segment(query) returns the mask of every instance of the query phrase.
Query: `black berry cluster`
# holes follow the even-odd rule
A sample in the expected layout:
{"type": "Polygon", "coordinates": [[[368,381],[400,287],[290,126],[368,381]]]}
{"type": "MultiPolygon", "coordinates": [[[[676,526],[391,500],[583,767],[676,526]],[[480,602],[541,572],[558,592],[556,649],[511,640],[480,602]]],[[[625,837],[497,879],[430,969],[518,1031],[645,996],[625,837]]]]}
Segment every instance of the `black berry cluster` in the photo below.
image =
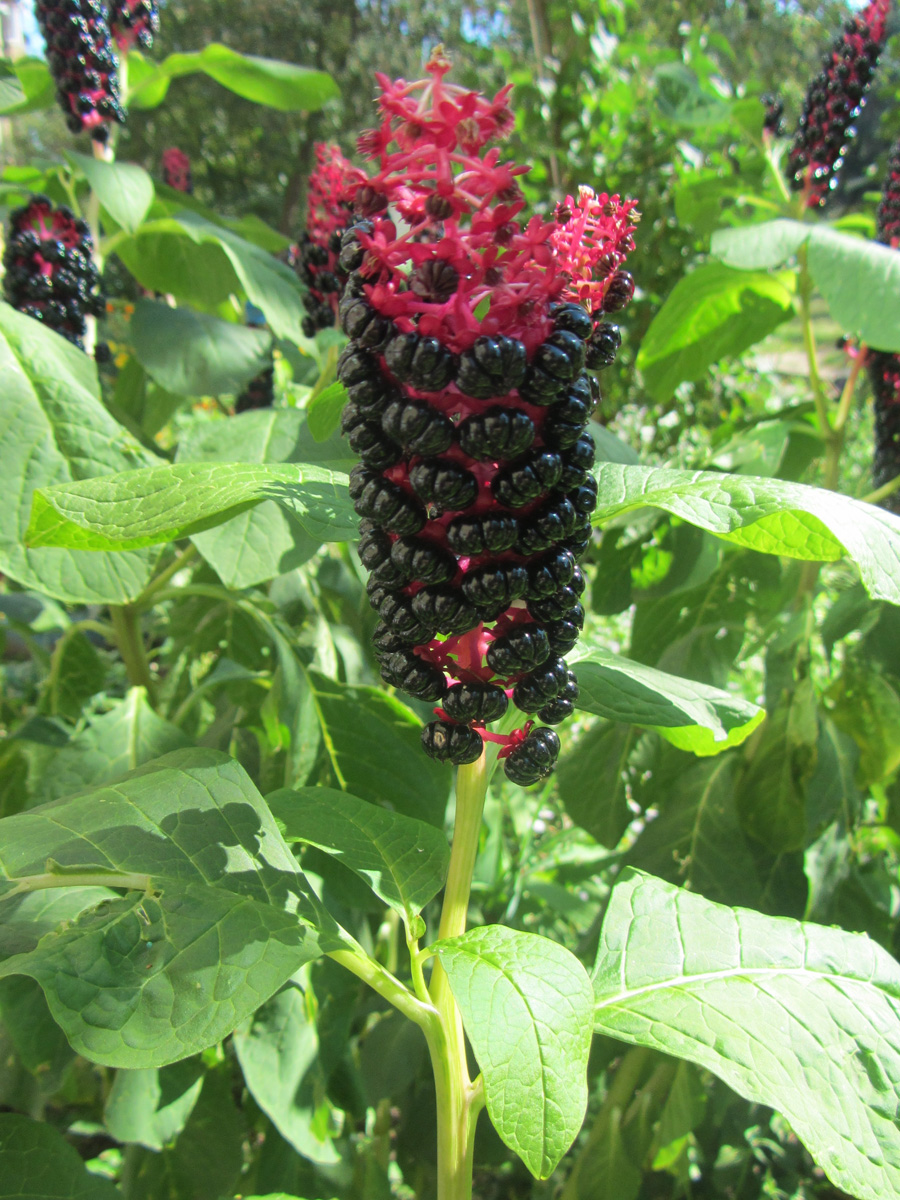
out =
{"type": "Polygon", "coordinates": [[[124,123],[125,114],[120,101],[117,58],[112,41],[107,8],[100,0],[36,0],[35,13],[46,43],[48,64],[56,84],[59,103],[66,114],[68,127],[73,134],[88,130],[94,140],[103,143],[107,141],[110,122],[124,123]]]}
{"type": "MultiPolygon", "coordinates": [[[[332,328],[336,323],[335,303],[339,296],[346,277],[337,265],[336,260],[340,249],[341,231],[337,230],[330,234],[327,245],[314,241],[308,231],[304,231],[295,249],[293,265],[298,277],[308,290],[304,295],[303,302],[307,314],[303,319],[302,325],[305,336],[313,337],[318,329],[332,328]]],[[[348,208],[346,216],[346,224],[350,225],[352,217],[348,208]]]]}
{"type": "Polygon", "coordinates": [[[634,204],[583,190],[545,223],[535,218],[524,231],[514,219],[524,204],[510,169],[499,166],[495,152],[476,154],[499,126],[509,126],[503,93],[493,103],[445,83],[443,59],[431,64],[433,78],[382,100],[385,124],[360,140],[381,169],[353,194],[359,219],[343,236],[338,264],[348,277],[338,313],[349,342],[338,363],[338,376],[348,393],[341,426],[361,461],[351,473],[350,495],[361,518],[359,556],[369,572],[368,595],[380,618],[373,638],[384,681],[438,707],[422,735],[429,756],[463,765],[479,758],[485,741],[499,742],[508,778],[526,787],[548,777],[560,750],[554,726],[572,713],[579,689],[564,659],[582,630],[585,578],[578,562],[589,542],[598,486],[591,472],[596,448],[586,427],[600,391],[589,372],[613,362],[621,337],[608,317],[629,302],[635,283],[621,268],[634,226],[627,223],[634,204]],[[513,704],[523,723],[508,736],[489,729],[513,704]],[[459,173],[441,177],[453,157],[459,173]],[[399,233],[389,210],[404,219],[399,233]]]}
{"type": "MultiPolygon", "coordinates": [[[[874,399],[875,443],[873,478],[876,488],[880,488],[900,474],[900,354],[869,350],[866,362],[874,399]]],[[[900,142],[893,148],[889,161],[880,203],[877,211],[876,234],[878,240],[896,250],[900,250],[900,142]]],[[[885,506],[900,513],[900,493],[894,492],[884,502],[885,506]]]]}
{"type": "Polygon", "coordinates": [[[877,212],[877,239],[885,244],[900,249],[900,140],[893,147],[889,160],[880,202],[877,212]]]}
{"type": "Polygon", "coordinates": [[[146,51],[152,47],[154,35],[159,32],[159,16],[157,0],[110,0],[109,9],[109,20],[111,31],[121,51],[126,51],[134,46],[146,51]]]}
{"type": "Polygon", "coordinates": [[[763,132],[773,137],[780,137],[784,135],[785,129],[783,118],[784,108],[783,102],[778,95],[764,94],[760,99],[765,108],[765,114],[763,124],[763,132]]]}
{"type": "Polygon", "coordinates": [[[865,102],[865,96],[886,38],[886,22],[891,0],[871,0],[867,7],[848,20],[841,35],[823,60],[822,67],[809,86],[789,157],[791,183],[794,190],[805,191],[808,207],[823,207],[829,191],[835,188],[848,141],[856,134],[855,122],[865,102]]]}
{"type": "Polygon", "coordinates": [[[34,318],[83,349],[87,316],[101,316],[105,311],[104,298],[98,294],[99,274],[92,258],[92,240],[87,223],[79,219],[66,207],[54,208],[47,196],[35,195],[25,206],[11,212],[7,241],[3,258],[5,273],[3,282],[5,298],[16,309],[34,318]]]}
{"type": "Polygon", "coordinates": [[[315,143],[316,166],[309,177],[307,201],[307,228],[291,252],[292,264],[299,278],[308,290],[303,302],[308,313],[303,322],[303,333],[312,338],[318,329],[332,328],[337,322],[337,306],[346,276],[338,261],[343,234],[353,219],[348,190],[364,178],[361,172],[352,166],[335,144],[315,143]]]}
{"type": "Polygon", "coordinates": [[[252,410],[272,407],[274,400],[274,366],[268,368],[263,371],[247,384],[243,392],[237,398],[234,410],[237,414],[252,410]]]}

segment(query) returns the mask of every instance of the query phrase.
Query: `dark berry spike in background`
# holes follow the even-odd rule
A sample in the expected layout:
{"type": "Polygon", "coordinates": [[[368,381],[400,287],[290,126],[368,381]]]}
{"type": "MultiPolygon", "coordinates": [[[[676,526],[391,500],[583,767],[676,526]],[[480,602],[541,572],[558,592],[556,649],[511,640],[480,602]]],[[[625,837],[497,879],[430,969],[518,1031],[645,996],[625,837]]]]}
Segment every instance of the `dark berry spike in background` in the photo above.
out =
{"type": "Polygon", "coordinates": [[[3,283],[5,299],[17,310],[34,318],[83,349],[87,317],[104,315],[104,298],[98,294],[99,274],[92,258],[93,244],[87,223],[79,219],[66,207],[54,208],[47,196],[35,195],[27,204],[11,213],[3,261],[5,272],[3,283]]]}
{"type": "Polygon", "coordinates": [[[572,648],[585,616],[579,600],[585,581],[576,561],[590,540],[590,514],[596,499],[593,440],[585,429],[600,392],[587,370],[599,371],[613,363],[620,341],[618,329],[606,319],[630,302],[635,284],[623,267],[638,219],[635,203],[582,188],[546,218],[520,219],[525,200],[516,179],[528,168],[504,162],[493,142],[513,129],[507,86],[492,99],[448,83],[449,62],[439,48],[427,66],[428,78],[412,84],[379,76],[381,124],[359,137],[359,150],[373,166],[347,190],[357,218],[343,236],[339,264],[349,273],[339,312],[350,340],[337,365],[349,398],[341,425],[363,461],[351,474],[350,494],[363,521],[359,556],[370,572],[368,594],[381,619],[374,635],[385,682],[437,703],[435,718],[423,731],[423,745],[429,756],[459,764],[475,761],[485,740],[499,743],[509,779],[526,787],[549,776],[559,751],[559,737],[549,728],[573,712],[578,687],[560,654],[572,648]],[[522,717],[509,735],[488,731],[514,704],[522,717]]]}
{"type": "MultiPolygon", "coordinates": [[[[869,350],[866,362],[874,399],[875,445],[873,468],[873,481],[876,488],[884,487],[900,473],[900,354],[869,350]]],[[[876,238],[900,253],[900,141],[893,148],[889,160],[880,203],[877,212],[876,238]]],[[[894,492],[883,501],[884,506],[900,514],[900,493],[894,492]]]]}
{"type": "Polygon", "coordinates": [[[823,207],[830,190],[834,190],[848,143],[856,134],[855,121],[865,103],[865,95],[887,37],[886,24],[892,0],[871,0],[867,7],[848,19],[843,31],[823,60],[822,68],[810,84],[789,155],[789,171],[792,189],[804,192],[807,207],[823,207]]]}
{"type": "Polygon", "coordinates": [[[347,272],[339,262],[342,235],[353,220],[347,190],[364,179],[364,175],[347,160],[336,145],[317,142],[314,147],[317,163],[309,178],[307,197],[307,227],[293,253],[293,264],[300,280],[309,290],[304,300],[307,312],[302,325],[306,336],[313,337],[318,329],[334,327],[337,323],[338,304],[347,272]]]}
{"type": "Polygon", "coordinates": [[[36,0],[35,14],[46,43],[47,61],[57,89],[57,98],[66,115],[69,129],[72,133],[89,132],[94,140],[103,143],[107,142],[110,122],[125,123],[125,114],[121,104],[118,79],[118,62],[112,40],[107,7],[98,0],[36,0]]]}

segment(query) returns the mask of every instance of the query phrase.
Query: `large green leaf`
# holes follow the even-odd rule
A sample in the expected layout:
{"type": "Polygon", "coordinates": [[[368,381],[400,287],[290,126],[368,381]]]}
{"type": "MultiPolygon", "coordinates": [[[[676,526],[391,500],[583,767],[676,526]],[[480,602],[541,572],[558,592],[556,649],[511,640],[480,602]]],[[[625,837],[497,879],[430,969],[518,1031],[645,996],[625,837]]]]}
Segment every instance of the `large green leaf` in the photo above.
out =
{"type": "Polygon", "coordinates": [[[129,232],[134,232],[142,222],[154,198],[154,187],[152,179],[141,166],[121,161],[110,162],[71,151],[66,151],[67,158],[83,174],[102,205],[117,224],[129,232]]]}
{"type": "Polygon", "coordinates": [[[635,744],[634,731],[629,727],[606,722],[595,722],[582,734],[560,759],[557,775],[559,795],[570,817],[604,846],[614,848],[634,816],[629,809],[627,783],[628,761],[635,744]]]}
{"type": "Polygon", "coordinates": [[[869,596],[900,605],[900,518],[872,505],[819,488],[771,479],[605,463],[598,466],[599,498],[593,521],[601,525],[620,514],[645,507],[660,508],[741,547],[785,557],[816,561],[834,561],[846,555],[856,564],[869,596]]]}
{"type": "Polygon", "coordinates": [[[272,59],[243,55],[220,43],[209,43],[201,51],[171,54],[151,71],[140,71],[130,90],[129,102],[137,107],[154,107],[164,100],[170,79],[201,72],[243,98],[286,112],[314,111],[341,93],[331,77],[323,72],[272,59]]]}
{"type": "Polygon", "coordinates": [[[174,308],[159,302],[143,299],[138,301],[132,318],[130,332],[136,358],[156,382],[169,392],[187,396],[219,395],[224,392],[235,393],[270,364],[271,335],[264,331],[226,321],[188,308],[174,308]]]}
{"type": "Polygon", "coordinates": [[[89,1172],[77,1152],[51,1124],[34,1120],[16,1113],[0,1113],[0,1200],[116,1200],[121,1194],[112,1183],[89,1172]]]}
{"type": "Polygon", "coordinates": [[[712,240],[712,253],[729,266],[745,269],[755,269],[778,266],[807,242],[807,262],[812,279],[826,300],[832,315],[844,332],[855,336],[873,348],[900,352],[900,256],[894,250],[879,243],[852,236],[824,225],[812,225],[781,219],[756,226],[716,231],[712,240]]]}
{"type": "Polygon", "coordinates": [[[637,361],[647,389],[654,398],[661,401],[668,400],[679,383],[699,379],[711,365],[726,357],[737,356],[769,334],[792,314],[793,304],[790,275],[782,278],[758,272],[754,273],[729,268],[718,262],[709,262],[699,266],[678,282],[651,323],[642,341],[637,361]]]}
{"type": "Polygon", "coordinates": [[[575,669],[579,687],[578,708],[609,719],[654,729],[674,745],[699,755],[715,755],[745,740],[766,716],[764,710],[744,699],[707,685],[666,673],[595,646],[585,645],[576,649],[568,658],[575,669]]]}
{"type": "Polygon", "coordinates": [[[357,521],[347,494],[347,476],[325,468],[304,465],[235,463],[226,471],[216,462],[196,462],[154,467],[86,481],[43,488],[35,492],[32,520],[25,537],[29,546],[64,546],[85,550],[123,550],[176,541],[211,528],[266,500],[275,500],[319,541],[348,540],[356,536],[357,521]]]}
{"type": "Polygon", "coordinates": [[[324,1084],[318,1064],[319,1041],[314,1018],[314,1003],[302,987],[292,982],[272,998],[234,1033],[233,1043],[248,1090],[284,1139],[306,1158],[321,1164],[335,1164],[340,1159],[328,1130],[328,1122],[321,1119],[321,1107],[325,1105],[324,1084]]]}
{"type": "Polygon", "coordinates": [[[52,107],[55,102],[56,88],[47,64],[43,59],[24,57],[11,62],[5,62],[6,70],[3,90],[0,94],[0,113],[12,116],[52,107]]]}
{"type": "Polygon", "coordinates": [[[158,757],[190,745],[190,738],[175,726],[159,717],[148,705],[144,689],[137,687],[130,689],[125,698],[114,702],[107,712],[94,718],[50,759],[35,789],[35,802],[40,804],[110,782],[158,757]]]}
{"type": "Polygon", "coordinates": [[[160,1151],[182,1131],[198,1100],[204,1080],[201,1059],[193,1057],[163,1067],[117,1071],[104,1106],[104,1123],[110,1134],[120,1142],[138,1144],[160,1151]]]}
{"type": "Polygon", "coordinates": [[[443,885],[449,861],[449,848],[444,834],[432,825],[392,812],[344,792],[324,787],[279,790],[267,796],[266,800],[288,843],[295,841],[315,846],[334,856],[361,877],[384,902],[396,910],[410,924],[426,903],[434,897],[443,885]]]}
{"type": "Polygon", "coordinates": [[[747,1099],[779,1110],[836,1186],[863,1200],[881,1200],[900,1191],[900,965],[865,936],[719,905],[639,873],[627,872],[615,887],[605,918],[594,972],[595,1030],[630,1043],[653,1047],[711,1070],[747,1099]]]}
{"type": "MultiPolygon", "coordinates": [[[[245,413],[227,420],[200,422],[182,438],[176,461],[288,463],[305,463],[338,470],[349,470],[355,462],[338,436],[321,443],[314,441],[303,413],[296,409],[270,409],[245,413]]],[[[194,543],[227,586],[241,588],[269,580],[304,563],[326,539],[321,528],[310,529],[298,516],[275,501],[267,501],[196,537],[194,543]]],[[[348,512],[348,524],[343,527],[345,539],[354,537],[348,512]]]]}
{"type": "Polygon", "coordinates": [[[133,235],[122,234],[110,239],[110,246],[140,283],[148,289],[171,294],[187,302],[206,307],[214,306],[239,291],[264,312],[267,323],[276,335],[301,343],[305,340],[302,330],[303,309],[302,290],[295,274],[285,265],[259,246],[191,211],[183,211],[178,216],[145,222],[133,235]]]}
{"type": "Polygon", "coordinates": [[[343,685],[315,672],[309,672],[314,701],[331,770],[340,786],[354,795],[441,828],[451,780],[451,773],[447,765],[424,756],[421,746],[421,722],[409,708],[379,688],[343,685]]]}
{"type": "Polygon", "coordinates": [[[592,997],[589,979],[579,961],[563,947],[544,938],[498,926],[484,926],[434,945],[462,1014],[464,1026],[483,1074],[487,1110],[499,1135],[537,1178],[548,1178],[581,1129],[587,1105],[587,1063],[590,1046],[592,997]]]}
{"type": "Polygon", "coordinates": [[[75,1049],[94,1062],[133,1068],[159,1066],[197,1052],[222,1039],[282,985],[305,962],[340,944],[337,927],[324,916],[258,792],[238,764],[214,750],[188,750],[172,753],[108,786],[2,820],[0,889],[3,923],[0,927],[0,976],[28,974],[42,986],[53,1015],[75,1049]],[[37,941],[30,888],[65,887],[67,878],[76,885],[105,883],[128,891],[89,906],[37,941]]]}
{"type": "Polygon", "coordinates": [[[67,549],[27,550],[23,538],[35,489],[145,465],[152,457],[111,417],[101,403],[95,365],[88,356],[38,322],[0,302],[0,375],[3,379],[3,401],[0,405],[0,462],[4,483],[4,502],[0,509],[0,570],[23,585],[68,602],[121,604],[138,596],[149,576],[152,558],[145,553],[122,555],[91,555],[67,549]]]}

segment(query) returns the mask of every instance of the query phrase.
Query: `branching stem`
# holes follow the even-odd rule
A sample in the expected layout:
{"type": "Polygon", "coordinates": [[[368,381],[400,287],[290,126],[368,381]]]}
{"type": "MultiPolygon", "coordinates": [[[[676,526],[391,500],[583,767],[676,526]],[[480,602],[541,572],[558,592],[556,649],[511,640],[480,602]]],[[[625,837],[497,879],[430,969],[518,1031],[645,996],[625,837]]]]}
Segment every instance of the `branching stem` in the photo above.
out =
{"type": "Polygon", "coordinates": [[[151,672],[139,623],[139,610],[133,605],[110,606],[109,612],[117,646],[125,666],[129,681],[132,685],[145,688],[151,705],[155,705],[155,681],[151,672]]]}

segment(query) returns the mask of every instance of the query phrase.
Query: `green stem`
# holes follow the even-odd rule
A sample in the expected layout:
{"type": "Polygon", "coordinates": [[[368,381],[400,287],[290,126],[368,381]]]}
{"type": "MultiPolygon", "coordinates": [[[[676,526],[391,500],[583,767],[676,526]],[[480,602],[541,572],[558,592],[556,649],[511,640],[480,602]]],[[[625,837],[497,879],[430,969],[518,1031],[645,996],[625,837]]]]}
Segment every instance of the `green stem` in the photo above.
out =
{"type": "Polygon", "coordinates": [[[151,672],[139,624],[139,613],[136,607],[132,605],[110,606],[109,610],[116,643],[125,666],[129,681],[132,685],[145,688],[151,704],[155,704],[155,692],[156,684],[151,672]]]}
{"type": "Polygon", "coordinates": [[[813,327],[810,302],[813,288],[812,280],[808,268],[807,246],[803,244],[798,251],[800,313],[805,351],[807,356],[810,379],[821,438],[827,447],[834,436],[828,414],[827,398],[819,370],[817,349],[813,327]]]}
{"type": "Polygon", "coordinates": [[[9,879],[15,886],[0,898],[6,899],[19,894],[40,890],[67,887],[101,886],[144,892],[148,894],[152,891],[152,881],[150,876],[145,874],[106,872],[77,872],[49,872],[23,877],[9,879]]]}
{"type": "MultiPolygon", "coordinates": [[[[436,1088],[438,1133],[438,1200],[472,1200],[472,1152],[475,1122],[484,1100],[481,1085],[473,1085],[469,1077],[462,1019],[440,961],[435,962],[428,991],[440,1019],[439,1028],[428,1038],[436,1088]]],[[[478,848],[487,783],[486,757],[483,752],[477,762],[458,768],[455,822],[450,861],[439,930],[439,939],[453,938],[465,932],[471,887],[478,848]]]]}
{"type": "Polygon", "coordinates": [[[190,544],[187,548],[180,552],[170,564],[149,582],[143,591],[134,602],[133,606],[141,612],[153,605],[155,596],[166,587],[170,580],[193,560],[198,553],[194,545],[190,544]]]}
{"type": "Polygon", "coordinates": [[[900,489],[900,476],[899,474],[885,484],[864,496],[863,501],[867,503],[876,504],[892,495],[900,489]]]}
{"type": "Polygon", "coordinates": [[[425,1031],[427,1037],[436,1023],[436,1011],[429,1005],[423,1004],[394,976],[360,948],[348,948],[329,952],[329,956],[359,978],[405,1016],[425,1031]]]}

